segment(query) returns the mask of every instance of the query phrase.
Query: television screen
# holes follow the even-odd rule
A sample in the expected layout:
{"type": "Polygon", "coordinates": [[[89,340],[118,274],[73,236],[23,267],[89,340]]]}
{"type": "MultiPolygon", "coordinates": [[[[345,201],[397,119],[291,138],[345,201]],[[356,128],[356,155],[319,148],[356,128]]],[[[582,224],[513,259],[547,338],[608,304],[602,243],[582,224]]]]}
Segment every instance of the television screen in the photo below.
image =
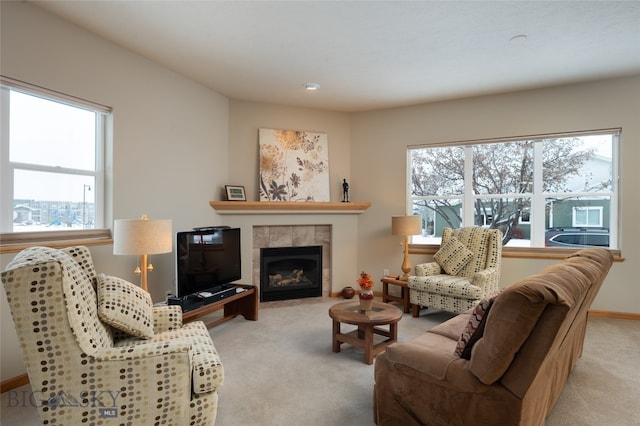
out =
{"type": "Polygon", "coordinates": [[[203,291],[210,291],[216,287],[241,279],[240,228],[221,227],[177,233],[177,290],[180,297],[203,291]]]}

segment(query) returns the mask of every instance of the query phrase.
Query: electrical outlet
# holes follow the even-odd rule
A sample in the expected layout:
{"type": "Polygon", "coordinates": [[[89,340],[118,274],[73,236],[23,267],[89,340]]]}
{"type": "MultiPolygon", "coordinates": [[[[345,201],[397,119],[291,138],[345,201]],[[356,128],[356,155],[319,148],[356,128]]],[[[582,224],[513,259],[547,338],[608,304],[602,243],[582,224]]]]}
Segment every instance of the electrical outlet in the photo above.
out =
{"type": "Polygon", "coordinates": [[[384,276],[388,276],[389,274],[389,269],[385,269],[384,268],[383,273],[384,276]]]}

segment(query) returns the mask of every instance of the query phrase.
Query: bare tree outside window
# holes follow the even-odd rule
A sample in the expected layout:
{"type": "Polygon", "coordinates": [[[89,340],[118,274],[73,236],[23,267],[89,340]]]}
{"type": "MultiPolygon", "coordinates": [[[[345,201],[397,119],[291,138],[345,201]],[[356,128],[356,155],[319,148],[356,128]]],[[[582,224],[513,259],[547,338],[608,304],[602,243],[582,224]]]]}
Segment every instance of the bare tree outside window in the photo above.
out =
{"type": "MultiPolygon", "coordinates": [[[[581,136],[546,139],[533,139],[451,146],[409,148],[411,168],[410,173],[410,197],[414,213],[423,215],[423,237],[439,238],[443,227],[478,226],[500,229],[503,233],[503,245],[521,239],[520,245],[531,246],[532,223],[536,221],[540,232],[559,226],[571,226],[564,211],[570,211],[575,223],[575,209],[590,208],[595,205],[604,212],[609,212],[613,189],[612,134],[594,137],[581,136]]],[[[542,236],[536,241],[545,241],[542,236]]],[[[607,223],[611,215],[607,213],[607,223]]]]}

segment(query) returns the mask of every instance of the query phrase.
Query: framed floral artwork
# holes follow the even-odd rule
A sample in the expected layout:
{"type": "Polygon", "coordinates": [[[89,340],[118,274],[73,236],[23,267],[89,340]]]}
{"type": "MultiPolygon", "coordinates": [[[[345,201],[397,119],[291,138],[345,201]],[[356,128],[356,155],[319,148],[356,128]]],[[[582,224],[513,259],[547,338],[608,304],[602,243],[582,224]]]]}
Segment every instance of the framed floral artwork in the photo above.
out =
{"type": "Polygon", "coordinates": [[[267,129],[261,128],[259,132],[260,171],[259,175],[260,201],[330,201],[328,155],[328,145],[327,134],[302,131],[267,129]]]}

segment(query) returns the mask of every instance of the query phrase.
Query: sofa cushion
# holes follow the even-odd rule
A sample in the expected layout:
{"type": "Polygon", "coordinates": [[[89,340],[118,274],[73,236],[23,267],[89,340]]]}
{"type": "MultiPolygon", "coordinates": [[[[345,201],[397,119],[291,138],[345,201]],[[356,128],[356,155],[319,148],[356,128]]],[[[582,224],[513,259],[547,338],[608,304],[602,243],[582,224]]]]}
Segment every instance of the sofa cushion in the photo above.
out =
{"type": "Polygon", "coordinates": [[[493,304],[494,297],[482,299],[473,311],[466,326],[461,335],[457,343],[454,353],[455,355],[468,360],[471,356],[471,350],[476,342],[481,338],[483,334],[487,316],[493,304]]]}
{"type": "Polygon", "coordinates": [[[98,314],[101,320],[115,328],[131,335],[145,339],[152,338],[154,334],[153,327],[153,303],[149,293],[123,279],[99,273],[97,277],[98,285],[98,314]]]}
{"type": "Polygon", "coordinates": [[[443,243],[439,250],[435,253],[434,258],[438,264],[442,267],[447,274],[456,275],[466,266],[473,257],[473,253],[466,247],[455,237],[451,237],[447,241],[443,243]]]}

